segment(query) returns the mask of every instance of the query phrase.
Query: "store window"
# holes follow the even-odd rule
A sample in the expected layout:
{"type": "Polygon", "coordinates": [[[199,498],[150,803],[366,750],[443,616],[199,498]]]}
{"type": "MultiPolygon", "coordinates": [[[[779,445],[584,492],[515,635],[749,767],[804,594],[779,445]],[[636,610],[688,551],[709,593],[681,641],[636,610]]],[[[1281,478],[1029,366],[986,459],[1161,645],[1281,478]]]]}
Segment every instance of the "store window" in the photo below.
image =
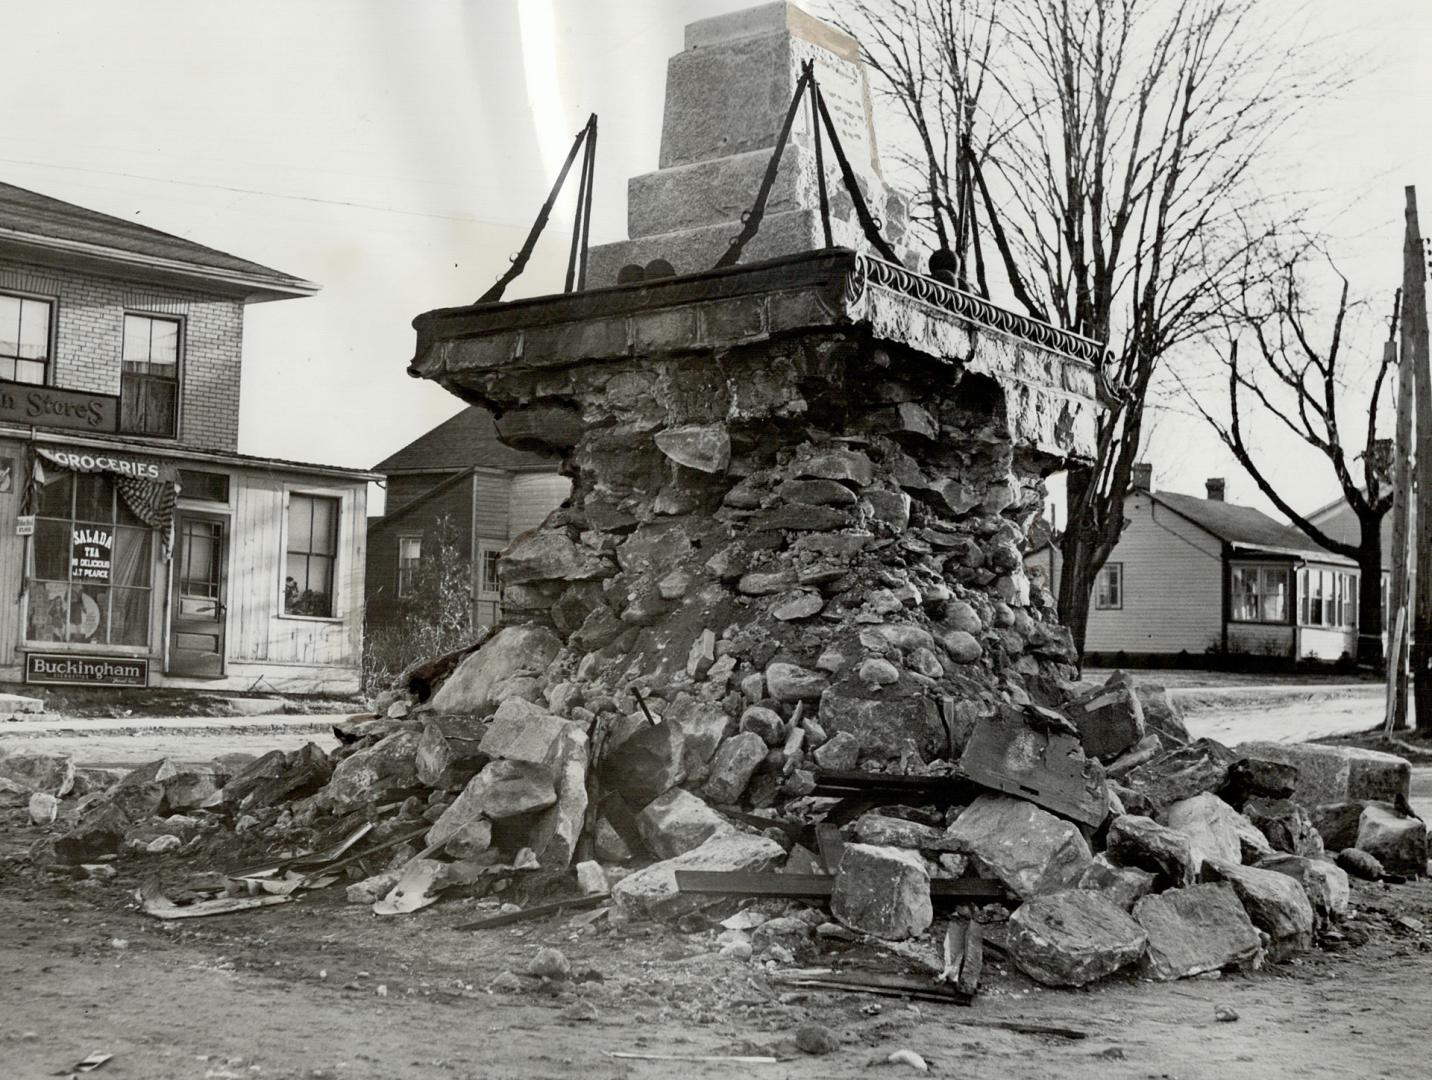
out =
{"type": "Polygon", "coordinates": [[[407,597],[413,593],[416,583],[416,579],[421,559],[421,550],[422,540],[421,536],[398,536],[398,558],[397,591],[399,597],[407,597]]]}
{"type": "Polygon", "coordinates": [[[50,354],[52,307],[49,301],[0,293],[0,379],[43,385],[47,383],[50,354]]]}
{"type": "Polygon", "coordinates": [[[1115,610],[1122,609],[1122,563],[1106,563],[1097,576],[1095,590],[1095,610],[1115,610]]]}
{"type": "Polygon", "coordinates": [[[283,585],[283,614],[316,617],[333,617],[335,612],[334,599],[334,582],[338,536],[339,500],[335,498],[294,493],[289,496],[285,577],[283,585]]]}
{"type": "Polygon", "coordinates": [[[1253,566],[1235,566],[1231,567],[1230,584],[1230,619],[1235,622],[1285,623],[1289,617],[1289,569],[1285,567],[1253,566]]]}
{"type": "Polygon", "coordinates": [[[42,486],[38,501],[29,580],[27,639],[33,642],[147,647],[151,605],[153,531],[129,510],[109,475],[57,472],[42,486]]]}
{"type": "Polygon", "coordinates": [[[181,325],[180,320],[143,315],[125,314],[124,321],[121,384],[121,411],[120,428],[123,433],[168,437],[177,436],[177,422],[181,325]]]}

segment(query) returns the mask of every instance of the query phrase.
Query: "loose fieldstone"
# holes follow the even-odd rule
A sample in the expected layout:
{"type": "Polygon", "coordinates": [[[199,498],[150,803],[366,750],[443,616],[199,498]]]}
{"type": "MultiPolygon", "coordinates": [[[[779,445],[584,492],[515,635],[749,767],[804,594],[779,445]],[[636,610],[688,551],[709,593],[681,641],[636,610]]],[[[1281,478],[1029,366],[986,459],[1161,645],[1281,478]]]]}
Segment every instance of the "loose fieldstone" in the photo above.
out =
{"type": "Polygon", "coordinates": [[[861,747],[858,739],[848,732],[840,731],[831,736],[814,751],[813,755],[817,764],[824,770],[835,772],[852,770],[856,768],[861,747]]]}
{"type": "Polygon", "coordinates": [[[686,425],[668,428],[657,433],[654,441],[661,452],[679,465],[709,474],[718,474],[726,471],[731,459],[731,442],[725,423],[686,425]]]}
{"type": "Polygon", "coordinates": [[[1078,888],[1100,892],[1108,899],[1123,910],[1130,911],[1138,900],[1152,892],[1156,878],[1154,873],[1136,867],[1119,865],[1111,862],[1106,854],[1102,853],[1095,857],[1078,882],[1078,888]]]}
{"type": "Polygon", "coordinates": [[[809,618],[821,612],[825,606],[825,602],[818,592],[807,590],[798,590],[783,594],[771,608],[772,618],[788,622],[809,618]]]}
{"type": "Polygon", "coordinates": [[[773,710],[759,705],[747,708],[742,714],[739,725],[741,732],[753,732],[762,738],[766,745],[772,747],[782,746],[785,739],[785,725],[780,715],[773,710]]]}
{"type": "Polygon", "coordinates": [[[1009,919],[1007,932],[1008,954],[1018,967],[1036,981],[1049,986],[1082,986],[1107,976],[1139,959],[1149,938],[1143,929],[1125,910],[1102,893],[1079,888],[1037,897],[1021,905],[1009,919]]]}
{"type": "Polygon", "coordinates": [[[569,960],[560,950],[550,947],[544,947],[539,949],[527,966],[527,974],[540,978],[558,981],[569,979],[571,973],[571,965],[569,960]]]}
{"type": "Polygon", "coordinates": [[[809,671],[797,665],[783,662],[772,662],[765,668],[765,676],[768,693],[778,701],[789,702],[818,700],[829,683],[824,674],[809,671]]]}
{"type": "Polygon", "coordinates": [[[805,1053],[813,1055],[825,1055],[840,1049],[840,1039],[831,1029],[819,1023],[807,1022],[798,1026],[795,1032],[795,1042],[798,1049],[805,1053]]]}
{"type": "Polygon", "coordinates": [[[1092,854],[1076,826],[1026,801],[1003,796],[982,795],[964,810],[946,832],[956,851],[971,856],[980,871],[995,876],[1014,893],[1023,899],[1075,886],[1092,860],[1092,854]]]}
{"type": "Polygon", "coordinates": [[[946,605],[943,622],[950,630],[963,632],[972,636],[980,633],[983,629],[983,622],[972,605],[964,601],[955,600],[946,605]]]}
{"type": "Polygon", "coordinates": [[[1175,889],[1142,898],[1134,907],[1132,916],[1149,936],[1141,966],[1145,976],[1159,980],[1172,980],[1255,962],[1261,951],[1261,939],[1230,884],[1210,883],[1175,889]]]}
{"type": "Polygon", "coordinates": [[[1365,880],[1378,881],[1384,876],[1385,871],[1380,861],[1374,855],[1355,847],[1349,847],[1338,852],[1335,864],[1351,875],[1365,880]]]}
{"type": "Polygon", "coordinates": [[[923,934],[933,921],[928,870],[918,853],[896,848],[854,843],[845,845],[835,881],[831,901],[831,912],[839,922],[853,929],[889,940],[901,940],[923,934]]]}
{"type": "Polygon", "coordinates": [[[1427,828],[1419,817],[1399,814],[1394,807],[1384,803],[1373,802],[1365,808],[1360,817],[1356,846],[1379,860],[1385,872],[1414,876],[1424,876],[1427,871],[1427,828]]]}
{"type": "Polygon", "coordinates": [[[779,594],[788,590],[797,583],[797,575],[792,569],[767,572],[751,572],[743,575],[739,580],[736,587],[739,593],[750,596],[762,596],[779,594]]]}
{"type": "Polygon", "coordinates": [[[29,817],[32,823],[38,826],[45,826],[53,823],[57,818],[60,806],[59,799],[51,793],[37,791],[31,794],[28,806],[29,817]]]}
{"type": "Polygon", "coordinates": [[[761,736],[749,731],[737,734],[723,742],[712,760],[708,777],[703,789],[707,798],[718,804],[734,804],[745,791],[756,768],[764,761],[769,747],[761,736]]]}
{"type": "Polygon", "coordinates": [[[899,669],[893,664],[882,658],[869,658],[862,662],[858,670],[858,677],[869,686],[878,688],[896,683],[899,679],[899,669]]]}
{"type": "Polygon", "coordinates": [[[1154,873],[1161,887],[1181,887],[1195,884],[1199,865],[1195,860],[1190,839],[1187,835],[1159,824],[1147,816],[1127,814],[1112,819],[1106,837],[1106,852],[1112,861],[1120,865],[1135,867],[1154,873]]]}
{"type": "Polygon", "coordinates": [[[1160,815],[1161,823],[1188,836],[1196,867],[1200,866],[1205,859],[1216,859],[1238,864],[1241,860],[1240,826],[1235,820],[1242,817],[1218,796],[1207,792],[1171,804],[1160,815]]]}
{"type": "Polygon", "coordinates": [[[675,876],[677,870],[734,871],[760,871],[772,868],[785,855],[782,846],[767,837],[736,833],[714,835],[699,847],[670,859],[652,864],[622,879],[612,889],[614,903],[623,914],[631,918],[672,918],[707,906],[718,898],[678,892],[675,876]]]}
{"type": "Polygon", "coordinates": [[[636,817],[637,826],[644,842],[660,858],[671,858],[698,847],[714,834],[731,831],[731,824],[702,800],[679,786],[670,790],[649,803],[636,817]]]}
{"type": "Polygon", "coordinates": [[[983,649],[978,640],[969,632],[956,629],[938,633],[938,642],[956,663],[968,664],[979,660],[983,655],[983,649]]]}
{"type": "Polygon", "coordinates": [[[1350,888],[1347,873],[1332,862],[1319,858],[1309,858],[1293,854],[1277,853],[1258,861],[1257,868],[1285,874],[1300,884],[1311,905],[1317,926],[1324,929],[1346,913],[1350,895],[1350,888]]]}

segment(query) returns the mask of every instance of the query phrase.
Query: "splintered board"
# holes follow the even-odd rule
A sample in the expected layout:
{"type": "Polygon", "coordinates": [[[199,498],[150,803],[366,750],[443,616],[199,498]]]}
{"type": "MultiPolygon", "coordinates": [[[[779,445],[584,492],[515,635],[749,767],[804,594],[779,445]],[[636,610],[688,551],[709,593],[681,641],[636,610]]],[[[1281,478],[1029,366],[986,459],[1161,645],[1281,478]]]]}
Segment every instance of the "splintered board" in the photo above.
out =
{"type": "MultiPolygon", "coordinates": [[[[677,889],[682,893],[752,897],[776,897],[819,900],[830,898],[834,888],[835,876],[819,874],[793,874],[773,872],[675,870],[677,889]]],[[[961,878],[957,879],[931,879],[930,884],[931,899],[963,903],[1001,903],[1009,897],[1001,883],[993,879],[961,878]]]]}
{"type": "Polygon", "coordinates": [[[977,722],[960,760],[960,771],[976,784],[1027,800],[1068,819],[1097,828],[1104,821],[1108,811],[1106,786],[1101,766],[1084,755],[1077,736],[1050,726],[1036,725],[1012,709],[982,718],[977,722]]]}

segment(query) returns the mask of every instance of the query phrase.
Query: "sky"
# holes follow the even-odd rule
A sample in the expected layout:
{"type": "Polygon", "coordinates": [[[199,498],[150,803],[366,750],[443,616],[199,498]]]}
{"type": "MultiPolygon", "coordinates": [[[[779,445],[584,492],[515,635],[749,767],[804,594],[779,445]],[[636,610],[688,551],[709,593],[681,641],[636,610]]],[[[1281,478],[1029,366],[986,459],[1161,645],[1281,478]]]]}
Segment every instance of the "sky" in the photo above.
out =
{"type": "MultiPolygon", "coordinates": [[[[520,246],[572,139],[593,110],[601,117],[591,242],[624,238],[626,180],[656,167],[667,58],[680,50],[685,23],[749,6],[749,0],[290,0],[128,0],[123,4],[58,0],[13,0],[0,6],[6,108],[0,111],[0,180],[143,223],[321,283],[319,296],[250,306],[246,322],[240,449],[250,453],[367,468],[461,408],[453,397],[404,373],[413,349],[412,317],[431,308],[470,303],[494,281],[520,246]]],[[[1267,165],[1317,193],[1317,228],[1329,234],[1357,295],[1389,298],[1400,277],[1403,185],[1423,180],[1423,220],[1432,224],[1432,142],[1426,134],[1432,87],[1424,55],[1432,41],[1432,5],[1423,0],[1310,0],[1311,30],[1356,64],[1358,80],[1336,100],[1317,104],[1267,165]]],[[[1268,506],[1187,405],[1172,394],[1159,410],[1149,450],[1158,487],[1200,493],[1205,476],[1227,475],[1230,500],[1268,506]]],[[[1337,493],[1329,471],[1267,425],[1257,441],[1295,506],[1312,508],[1337,493]]],[[[568,241],[560,213],[508,298],[560,291],[568,241]]],[[[1356,347],[1375,357],[1377,318],[1367,318],[1356,347]]]]}

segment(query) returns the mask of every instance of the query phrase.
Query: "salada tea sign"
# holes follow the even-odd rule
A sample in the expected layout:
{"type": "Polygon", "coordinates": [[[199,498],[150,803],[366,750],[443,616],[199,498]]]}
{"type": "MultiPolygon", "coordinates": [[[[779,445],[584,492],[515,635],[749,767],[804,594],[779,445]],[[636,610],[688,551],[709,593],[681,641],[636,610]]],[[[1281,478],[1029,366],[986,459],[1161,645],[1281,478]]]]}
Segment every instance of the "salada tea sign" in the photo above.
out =
{"type": "Polygon", "coordinates": [[[70,576],[72,581],[107,585],[111,579],[113,548],[113,533],[109,530],[97,527],[81,527],[73,530],[70,576]]]}

